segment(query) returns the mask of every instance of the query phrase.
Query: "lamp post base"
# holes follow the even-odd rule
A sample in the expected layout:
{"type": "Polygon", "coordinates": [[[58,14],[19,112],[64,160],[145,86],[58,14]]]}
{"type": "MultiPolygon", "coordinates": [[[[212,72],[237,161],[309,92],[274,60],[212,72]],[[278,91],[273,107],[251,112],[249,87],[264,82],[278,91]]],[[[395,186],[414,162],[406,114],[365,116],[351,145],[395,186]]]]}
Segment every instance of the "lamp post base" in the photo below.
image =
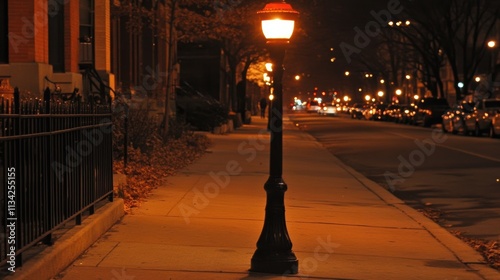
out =
{"type": "Polygon", "coordinates": [[[284,196],[287,186],[281,177],[270,177],[264,187],[267,194],[265,217],[263,229],[257,244],[257,248],[251,260],[251,266],[250,271],[257,272],[279,274],[298,274],[298,261],[292,250],[292,243],[289,237],[286,225],[285,217],[284,196]]]}
{"type": "Polygon", "coordinates": [[[257,250],[252,258],[250,271],[255,272],[267,273],[278,274],[298,274],[298,261],[295,255],[292,251],[286,252],[266,252],[262,250],[261,251],[257,250]]]}

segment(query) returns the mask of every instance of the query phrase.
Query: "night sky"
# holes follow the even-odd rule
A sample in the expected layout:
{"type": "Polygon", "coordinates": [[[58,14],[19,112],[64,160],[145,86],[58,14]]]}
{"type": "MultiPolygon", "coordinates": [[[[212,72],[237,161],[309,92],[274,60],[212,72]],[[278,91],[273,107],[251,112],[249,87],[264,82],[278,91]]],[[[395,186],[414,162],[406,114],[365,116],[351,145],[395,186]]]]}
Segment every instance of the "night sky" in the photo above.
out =
{"type": "MultiPolygon", "coordinates": [[[[285,66],[286,70],[284,84],[288,98],[293,98],[299,91],[304,94],[308,92],[313,93],[316,86],[318,92],[335,90],[343,91],[356,85],[350,80],[346,79],[344,72],[348,70],[355,75],[361,68],[353,62],[348,62],[340,47],[342,42],[353,45],[356,33],[354,28],[357,27],[363,30],[370,21],[374,21],[371,11],[378,12],[384,9],[387,10],[388,0],[371,0],[373,1],[350,0],[311,0],[302,7],[300,1],[289,0],[288,2],[297,10],[302,13],[298,23],[299,31],[294,34],[285,59],[285,66]],[[297,82],[292,78],[299,73],[303,78],[297,82]],[[331,62],[331,58],[335,58],[335,62],[331,62]]],[[[369,43],[361,52],[371,52],[369,43]]]]}

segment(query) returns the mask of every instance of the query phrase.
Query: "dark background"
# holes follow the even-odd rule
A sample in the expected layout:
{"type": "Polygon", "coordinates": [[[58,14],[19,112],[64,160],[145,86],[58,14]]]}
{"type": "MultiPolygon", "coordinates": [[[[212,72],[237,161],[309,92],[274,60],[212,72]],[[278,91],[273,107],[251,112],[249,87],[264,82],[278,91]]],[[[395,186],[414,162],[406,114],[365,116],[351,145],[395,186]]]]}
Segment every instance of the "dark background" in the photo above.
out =
{"type": "MultiPolygon", "coordinates": [[[[378,12],[383,9],[387,9],[388,1],[375,0],[371,1],[325,0],[297,1],[289,0],[290,5],[301,13],[294,36],[287,51],[285,62],[285,75],[284,79],[285,97],[291,100],[301,92],[303,100],[305,96],[312,97],[315,91],[319,96],[324,90],[327,94],[337,91],[339,95],[352,92],[362,75],[360,65],[355,61],[348,63],[340,48],[342,41],[354,46],[355,26],[364,30],[367,23],[374,20],[369,11],[378,12]],[[347,70],[351,72],[350,78],[346,78],[344,74],[347,70]],[[300,81],[294,80],[295,75],[301,75],[300,81]],[[335,57],[334,63],[330,60],[335,57]]],[[[369,45],[362,49],[363,54],[370,55],[372,49],[369,45]]]]}

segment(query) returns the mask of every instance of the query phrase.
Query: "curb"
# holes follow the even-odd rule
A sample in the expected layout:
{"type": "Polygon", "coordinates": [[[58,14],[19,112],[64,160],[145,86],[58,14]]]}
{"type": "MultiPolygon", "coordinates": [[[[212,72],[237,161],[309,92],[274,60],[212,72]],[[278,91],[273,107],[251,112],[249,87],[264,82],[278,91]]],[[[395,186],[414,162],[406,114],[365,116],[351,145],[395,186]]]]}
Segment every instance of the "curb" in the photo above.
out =
{"type": "MultiPolygon", "coordinates": [[[[419,224],[435,239],[451,252],[455,257],[472,271],[474,271],[486,279],[496,279],[500,276],[500,272],[493,268],[485,261],[483,256],[463,241],[442,227],[413,208],[409,206],[403,201],[395,196],[391,192],[352,168],[344,163],[334,155],[331,154],[337,164],[351,175],[370,191],[389,205],[394,207],[419,224]]],[[[308,133],[297,128],[287,117],[287,121],[298,131],[309,136],[308,139],[314,141],[325,150],[324,146],[308,133]]]]}
{"type": "Polygon", "coordinates": [[[337,163],[360,182],[368,189],[388,204],[398,209],[404,214],[419,224],[435,239],[447,249],[461,262],[471,270],[488,279],[494,279],[500,276],[500,272],[493,268],[485,261],[483,256],[463,241],[435,222],[425,216],[413,208],[409,206],[403,201],[396,197],[386,189],[363,175],[352,168],[347,166],[334,156],[337,163]]]}
{"type": "Polygon", "coordinates": [[[66,268],[94,243],[118,221],[124,216],[124,203],[122,199],[115,198],[113,202],[108,203],[96,210],[94,214],[84,219],[81,225],[74,227],[65,233],[50,247],[25,262],[23,266],[17,269],[15,273],[5,278],[18,280],[23,279],[29,280],[34,279],[51,279],[66,268]]]}

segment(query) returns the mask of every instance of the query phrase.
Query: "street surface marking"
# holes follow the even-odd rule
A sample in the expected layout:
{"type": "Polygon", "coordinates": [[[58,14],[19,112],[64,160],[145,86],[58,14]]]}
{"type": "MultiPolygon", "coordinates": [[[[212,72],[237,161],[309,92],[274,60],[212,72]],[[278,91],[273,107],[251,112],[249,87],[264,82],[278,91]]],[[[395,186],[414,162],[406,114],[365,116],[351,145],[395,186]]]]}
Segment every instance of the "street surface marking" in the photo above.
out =
{"type": "MultiPolygon", "coordinates": [[[[489,160],[500,163],[500,159],[483,155],[475,153],[460,149],[447,146],[442,144],[436,143],[435,144],[435,145],[441,147],[451,150],[474,156],[488,160],[489,160]]],[[[404,138],[412,139],[416,139],[415,137],[411,137],[406,135],[392,132],[388,132],[389,134],[393,134],[404,138]]]]}

